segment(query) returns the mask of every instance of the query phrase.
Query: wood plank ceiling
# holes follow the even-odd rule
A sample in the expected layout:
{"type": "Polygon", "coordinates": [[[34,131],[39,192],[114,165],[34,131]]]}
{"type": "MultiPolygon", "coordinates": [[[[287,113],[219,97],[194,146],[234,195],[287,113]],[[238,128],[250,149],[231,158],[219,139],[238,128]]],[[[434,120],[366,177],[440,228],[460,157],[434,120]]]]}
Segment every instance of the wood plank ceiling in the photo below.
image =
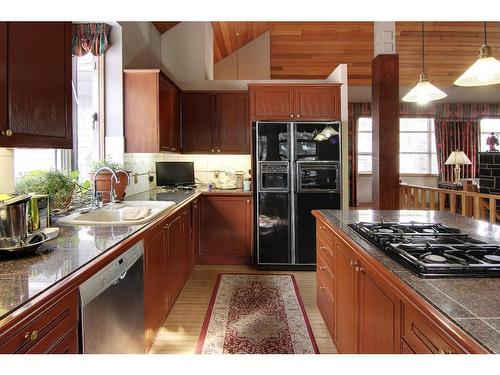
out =
{"type": "MultiPolygon", "coordinates": [[[[373,57],[373,22],[211,22],[214,33],[214,63],[219,61],[265,32],[270,30],[271,68],[271,79],[324,79],[341,63],[348,63],[349,84],[354,85],[371,85],[371,61],[373,57]]],[[[483,42],[483,22],[425,22],[425,40],[426,72],[429,79],[437,85],[452,86],[455,79],[473,63],[483,42]]],[[[417,82],[421,69],[421,22],[396,22],[396,48],[400,61],[400,85],[411,86],[417,82]]],[[[488,22],[488,42],[495,57],[500,58],[500,22],[488,22]]],[[[178,22],[153,22],[160,32],[174,26],[178,22]]]]}
{"type": "Polygon", "coordinates": [[[152,21],[153,24],[160,33],[163,33],[167,31],[171,28],[181,22],[179,21],[162,22],[160,21],[152,21]]]}
{"type": "MultiPolygon", "coordinates": [[[[424,26],[425,32],[425,69],[427,78],[437,85],[452,86],[455,79],[459,77],[476,59],[479,53],[479,49],[483,43],[483,22],[425,22],[424,26]]],[[[421,70],[421,22],[396,22],[396,50],[399,55],[400,65],[400,85],[415,85],[421,70]]],[[[500,22],[487,22],[487,39],[493,54],[496,58],[500,58],[500,22]]]]}

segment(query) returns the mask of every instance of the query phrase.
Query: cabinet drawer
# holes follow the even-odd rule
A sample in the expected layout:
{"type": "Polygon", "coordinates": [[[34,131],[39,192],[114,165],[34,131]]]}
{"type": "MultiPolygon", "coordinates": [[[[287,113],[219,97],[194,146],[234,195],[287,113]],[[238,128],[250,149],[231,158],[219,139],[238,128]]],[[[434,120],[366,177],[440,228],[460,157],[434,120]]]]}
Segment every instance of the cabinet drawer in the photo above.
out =
{"type": "Polygon", "coordinates": [[[325,282],[329,284],[327,285],[332,285],[332,290],[333,292],[334,278],[334,268],[333,265],[335,264],[328,259],[326,258],[329,257],[321,253],[317,253],[317,265],[316,270],[318,275],[321,275],[320,274],[324,277],[326,281],[325,282]]]}
{"type": "Polygon", "coordinates": [[[411,305],[406,304],[404,308],[404,326],[403,337],[406,342],[413,352],[420,354],[442,354],[465,353],[457,345],[453,343],[451,339],[446,337],[444,333],[411,305]]]}
{"type": "Polygon", "coordinates": [[[324,277],[320,274],[318,274],[317,279],[317,304],[320,311],[332,337],[335,337],[334,332],[335,325],[334,322],[334,302],[333,295],[332,291],[333,287],[327,284],[324,277]]]}
{"type": "Polygon", "coordinates": [[[325,262],[330,266],[332,271],[334,268],[334,253],[333,242],[328,241],[323,238],[323,236],[319,235],[317,237],[317,257],[322,256],[325,262]]]}
{"type": "Polygon", "coordinates": [[[335,235],[332,230],[325,225],[322,221],[318,220],[317,221],[316,232],[318,238],[322,238],[326,244],[333,248],[333,246],[335,239],[335,235]]]}
{"type": "Polygon", "coordinates": [[[52,354],[78,354],[78,330],[77,326],[72,327],[62,339],[52,348],[45,353],[52,354]]]}
{"type": "Polygon", "coordinates": [[[0,353],[43,353],[48,350],[66,334],[70,328],[75,326],[78,321],[78,292],[75,290],[54,304],[45,312],[35,317],[30,317],[26,319],[27,323],[5,342],[0,347],[0,353]]]}

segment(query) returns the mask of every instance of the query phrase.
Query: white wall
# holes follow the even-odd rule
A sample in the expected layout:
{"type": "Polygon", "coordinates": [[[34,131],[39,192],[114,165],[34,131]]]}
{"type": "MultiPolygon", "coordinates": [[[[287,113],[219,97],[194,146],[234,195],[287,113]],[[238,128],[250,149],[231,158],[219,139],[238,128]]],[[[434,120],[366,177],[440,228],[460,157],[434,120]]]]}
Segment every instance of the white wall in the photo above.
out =
{"type": "Polygon", "coordinates": [[[267,32],[238,49],[238,51],[231,54],[218,62],[214,66],[214,79],[219,80],[242,79],[247,80],[270,79],[270,32],[267,32]]]}
{"type": "Polygon", "coordinates": [[[123,42],[122,46],[123,62],[123,68],[161,68],[161,35],[151,22],[120,22],[122,33],[123,42]]]}
{"type": "MultiPolygon", "coordinates": [[[[358,198],[358,203],[372,203],[372,178],[371,174],[362,174],[358,176],[357,184],[358,198]]],[[[411,184],[418,185],[433,187],[437,187],[438,176],[401,176],[400,178],[403,182],[411,184]]]]}
{"type": "Polygon", "coordinates": [[[14,192],[14,156],[13,149],[4,148],[0,148],[0,193],[4,192],[9,193],[14,192]]]}
{"type": "Polygon", "coordinates": [[[177,82],[188,81],[201,81],[213,78],[213,34],[210,22],[181,22],[161,35],[161,68],[177,82]]]}

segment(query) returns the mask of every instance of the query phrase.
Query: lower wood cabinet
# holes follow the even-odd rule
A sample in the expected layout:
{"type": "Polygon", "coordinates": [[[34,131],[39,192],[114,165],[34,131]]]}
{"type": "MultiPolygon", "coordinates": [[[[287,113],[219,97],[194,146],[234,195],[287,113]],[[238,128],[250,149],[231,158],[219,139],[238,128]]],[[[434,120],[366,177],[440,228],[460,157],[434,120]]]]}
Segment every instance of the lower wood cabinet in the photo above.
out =
{"type": "Polygon", "coordinates": [[[445,354],[458,353],[485,353],[484,349],[465,335],[449,328],[454,324],[443,316],[438,318],[439,314],[434,309],[407,287],[390,278],[390,272],[363,257],[360,249],[356,249],[328,227],[326,223],[317,219],[317,304],[339,352],[344,353],[396,354],[401,353],[445,354]],[[328,290],[333,290],[333,295],[329,296],[328,290]],[[324,271],[330,270],[331,278],[324,271]]]}
{"type": "Polygon", "coordinates": [[[145,236],[145,332],[146,350],[149,350],[158,331],[161,327],[190,273],[194,264],[193,248],[191,243],[191,213],[192,207],[189,205],[174,213],[148,231],[145,236]]]}
{"type": "Polygon", "coordinates": [[[252,246],[252,198],[248,195],[243,195],[229,194],[225,195],[219,194],[202,196],[200,216],[201,214],[200,246],[198,256],[198,263],[205,264],[247,264],[251,262],[252,246]]]}
{"type": "Polygon", "coordinates": [[[71,354],[77,354],[79,350],[78,332],[79,310],[78,291],[74,290],[48,307],[44,307],[43,312],[35,314],[26,318],[14,327],[10,332],[5,332],[0,339],[0,353],[11,354],[38,354],[49,353],[62,354],[66,353],[71,354]]]}

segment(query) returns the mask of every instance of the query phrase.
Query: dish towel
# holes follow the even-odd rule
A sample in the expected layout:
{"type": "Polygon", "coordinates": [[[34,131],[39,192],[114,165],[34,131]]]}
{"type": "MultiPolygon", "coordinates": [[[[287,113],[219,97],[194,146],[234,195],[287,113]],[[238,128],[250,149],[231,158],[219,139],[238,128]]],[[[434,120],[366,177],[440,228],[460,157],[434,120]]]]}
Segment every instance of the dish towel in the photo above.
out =
{"type": "Polygon", "coordinates": [[[150,208],[138,207],[126,207],[123,209],[122,216],[122,220],[137,220],[142,219],[146,217],[150,214],[151,210],[150,208]]]}

